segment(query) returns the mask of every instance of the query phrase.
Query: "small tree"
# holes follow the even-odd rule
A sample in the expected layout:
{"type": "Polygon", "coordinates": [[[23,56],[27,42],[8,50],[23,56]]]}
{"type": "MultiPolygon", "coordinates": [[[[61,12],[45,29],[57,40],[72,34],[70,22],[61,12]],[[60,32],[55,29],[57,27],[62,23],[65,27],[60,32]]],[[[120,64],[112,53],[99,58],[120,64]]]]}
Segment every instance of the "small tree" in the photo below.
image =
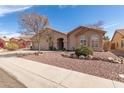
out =
{"type": "Polygon", "coordinates": [[[109,40],[111,39],[107,36],[104,36],[104,40],[110,41],[109,40]]]}
{"type": "Polygon", "coordinates": [[[104,47],[103,45],[104,51],[109,51],[111,46],[110,39],[108,36],[104,36],[103,40],[104,38],[104,47]]]}
{"type": "Polygon", "coordinates": [[[41,49],[40,48],[41,35],[43,31],[44,30],[45,30],[49,23],[47,18],[43,16],[41,16],[35,13],[26,13],[22,14],[19,18],[19,24],[21,29],[20,33],[22,34],[29,35],[34,35],[35,37],[35,39],[38,45],[38,47],[39,53],[41,49]]]}

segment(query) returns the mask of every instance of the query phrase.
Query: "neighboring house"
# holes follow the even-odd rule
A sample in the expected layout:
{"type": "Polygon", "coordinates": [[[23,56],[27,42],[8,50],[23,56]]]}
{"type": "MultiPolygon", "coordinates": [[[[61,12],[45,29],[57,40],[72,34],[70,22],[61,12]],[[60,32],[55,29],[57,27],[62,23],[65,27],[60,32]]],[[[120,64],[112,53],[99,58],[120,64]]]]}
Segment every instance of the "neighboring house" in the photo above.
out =
{"type": "Polygon", "coordinates": [[[112,38],[111,43],[111,49],[124,50],[124,29],[118,29],[120,30],[116,30],[112,38]]]}
{"type": "Polygon", "coordinates": [[[5,37],[0,37],[0,48],[5,48],[6,43],[9,41],[9,38],[5,37]]]}
{"type": "Polygon", "coordinates": [[[29,48],[33,45],[32,44],[31,38],[34,36],[30,35],[22,35],[19,37],[21,42],[23,42],[20,44],[25,45],[25,48],[29,48]]]}
{"type": "Polygon", "coordinates": [[[0,48],[4,48],[5,42],[4,40],[0,38],[0,48]]]}
{"type": "MultiPolygon", "coordinates": [[[[42,50],[49,50],[50,48],[50,43],[49,41],[51,40],[52,41],[51,43],[53,44],[51,44],[53,48],[60,50],[64,49],[69,50],[74,50],[81,45],[83,45],[91,47],[95,50],[98,51],[103,51],[103,37],[106,32],[102,30],[98,29],[91,28],[82,26],[81,26],[79,27],[78,27],[72,31],[68,33],[66,33],[66,34],[55,30],[50,28],[46,28],[48,29],[44,31],[41,31],[40,38],[40,46],[42,50]],[[52,38],[49,40],[50,36],[52,38]]],[[[38,42],[37,44],[36,39],[37,35],[35,35],[32,39],[32,48],[34,49],[38,49],[38,42]]]]}
{"type": "Polygon", "coordinates": [[[30,43],[32,43],[31,40],[31,36],[27,35],[21,35],[21,36],[13,38],[10,38],[10,42],[11,42],[15,43],[19,45],[19,48],[30,48],[32,44],[30,43]]]}
{"type": "Polygon", "coordinates": [[[18,38],[10,38],[10,40],[9,41],[14,43],[18,43],[18,38]]]}

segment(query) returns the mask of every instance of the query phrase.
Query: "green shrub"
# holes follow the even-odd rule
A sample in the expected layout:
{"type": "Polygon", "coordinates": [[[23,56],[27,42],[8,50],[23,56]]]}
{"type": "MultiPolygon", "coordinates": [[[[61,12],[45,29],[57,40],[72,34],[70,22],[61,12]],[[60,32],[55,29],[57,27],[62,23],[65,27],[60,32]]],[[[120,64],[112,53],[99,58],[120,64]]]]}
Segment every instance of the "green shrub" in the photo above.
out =
{"type": "Polygon", "coordinates": [[[78,48],[75,50],[75,53],[78,57],[82,55],[86,57],[86,56],[91,55],[93,55],[93,50],[91,48],[84,46],[82,46],[78,48]]]}
{"type": "Polygon", "coordinates": [[[5,49],[11,50],[15,50],[19,48],[19,45],[15,43],[11,42],[8,42],[5,47],[7,48],[5,49]]]}

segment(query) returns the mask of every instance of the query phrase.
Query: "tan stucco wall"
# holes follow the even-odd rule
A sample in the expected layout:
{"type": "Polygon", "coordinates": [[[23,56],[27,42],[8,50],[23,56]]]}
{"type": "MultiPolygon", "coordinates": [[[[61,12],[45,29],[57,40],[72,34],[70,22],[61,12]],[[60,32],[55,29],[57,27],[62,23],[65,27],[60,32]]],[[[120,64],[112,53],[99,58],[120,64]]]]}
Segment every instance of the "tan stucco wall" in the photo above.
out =
{"type": "Polygon", "coordinates": [[[124,37],[122,34],[121,34],[117,32],[116,32],[114,36],[112,41],[111,42],[111,43],[115,43],[115,49],[122,50],[124,50],[124,47],[121,47],[121,40],[124,40],[123,36],[124,37]],[[118,47],[117,45],[118,42],[118,47]]]}
{"type": "MultiPolygon", "coordinates": [[[[58,48],[57,43],[57,39],[59,38],[63,38],[64,40],[63,39],[64,43],[64,48],[67,50],[73,50],[80,46],[80,37],[81,35],[85,35],[88,42],[87,43],[88,46],[91,47],[91,36],[94,35],[94,34],[99,36],[100,37],[99,40],[100,41],[99,44],[99,48],[93,50],[102,51],[103,49],[103,36],[104,34],[99,31],[94,30],[80,29],[79,29],[70,34],[67,34],[67,35],[60,32],[59,32],[52,30],[48,30],[48,32],[44,32],[45,33],[42,33],[40,44],[42,50],[47,50],[49,49],[49,45],[47,41],[46,33],[50,32],[49,33],[53,34],[52,35],[53,41],[53,48],[54,46],[57,50],[58,48]]],[[[32,45],[33,49],[38,49],[38,46],[36,40],[35,42],[35,37],[31,40],[33,40],[33,44],[32,45]]]]}
{"type": "Polygon", "coordinates": [[[94,35],[98,35],[100,37],[99,42],[100,40],[99,44],[99,48],[93,50],[102,51],[103,49],[103,34],[94,30],[88,30],[84,29],[83,31],[83,29],[79,29],[79,30],[74,32],[68,36],[68,49],[71,50],[75,49],[80,46],[80,37],[81,35],[85,35],[86,36],[87,44],[89,47],[93,47],[91,45],[91,36],[94,35]]]}
{"type": "MultiPolygon", "coordinates": [[[[57,49],[58,49],[57,44],[57,39],[59,38],[63,38],[64,40],[63,39],[64,44],[64,48],[67,49],[67,38],[66,34],[65,34],[51,30],[49,30],[47,31],[43,33],[42,33],[41,37],[40,44],[42,50],[49,50],[48,37],[46,34],[50,33],[51,37],[52,35],[53,47],[57,49]]],[[[32,44],[33,49],[38,49],[38,45],[36,41],[35,42],[35,38],[31,39],[34,40],[33,45],[32,44]]]]}

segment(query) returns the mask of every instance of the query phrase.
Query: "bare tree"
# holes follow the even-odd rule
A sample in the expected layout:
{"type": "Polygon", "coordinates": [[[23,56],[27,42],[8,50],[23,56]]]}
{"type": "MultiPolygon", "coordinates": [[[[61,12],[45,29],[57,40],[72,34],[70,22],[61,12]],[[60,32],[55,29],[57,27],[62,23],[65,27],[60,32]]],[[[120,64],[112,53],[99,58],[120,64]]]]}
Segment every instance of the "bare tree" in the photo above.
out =
{"type": "Polygon", "coordinates": [[[41,48],[40,50],[40,44],[41,38],[40,37],[42,36],[39,36],[43,33],[41,32],[45,32],[42,30],[45,30],[47,27],[49,23],[47,18],[43,16],[39,15],[36,13],[26,13],[22,14],[19,18],[19,23],[21,31],[20,32],[21,34],[30,35],[34,35],[36,41],[38,45],[38,49],[40,52],[41,48]]]}
{"type": "Polygon", "coordinates": [[[104,21],[100,21],[102,20],[98,21],[95,23],[86,25],[86,27],[89,27],[99,29],[104,29],[103,24],[104,26],[104,21]]]}

